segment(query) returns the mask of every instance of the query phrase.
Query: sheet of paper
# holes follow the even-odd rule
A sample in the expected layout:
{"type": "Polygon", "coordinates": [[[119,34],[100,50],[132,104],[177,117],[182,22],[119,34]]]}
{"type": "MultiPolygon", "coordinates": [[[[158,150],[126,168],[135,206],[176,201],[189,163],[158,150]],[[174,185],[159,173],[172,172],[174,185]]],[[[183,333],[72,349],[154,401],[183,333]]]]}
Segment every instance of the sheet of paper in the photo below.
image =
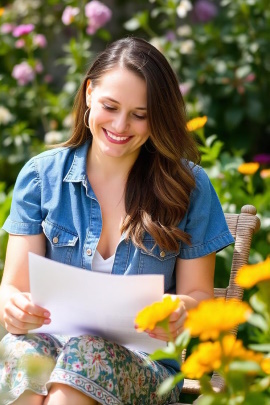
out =
{"type": "Polygon", "coordinates": [[[138,311],[155,301],[161,301],[164,289],[164,277],[160,275],[140,275],[128,276],[104,274],[85,270],[53,261],[29,252],[30,289],[32,296],[33,302],[49,310],[51,314],[51,324],[42,326],[34,331],[75,336],[86,334],[94,334],[133,349],[149,353],[166,345],[163,341],[151,338],[145,333],[138,333],[134,328],[134,320],[138,311]]]}

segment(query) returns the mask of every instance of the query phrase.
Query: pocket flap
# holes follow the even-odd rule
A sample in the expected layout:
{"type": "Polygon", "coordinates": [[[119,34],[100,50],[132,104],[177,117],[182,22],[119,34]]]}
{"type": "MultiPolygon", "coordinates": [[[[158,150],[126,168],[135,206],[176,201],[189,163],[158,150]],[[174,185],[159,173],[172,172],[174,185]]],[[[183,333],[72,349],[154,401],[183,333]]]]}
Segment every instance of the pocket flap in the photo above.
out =
{"type": "Polygon", "coordinates": [[[42,222],[42,224],[43,230],[46,236],[53,246],[57,247],[66,246],[75,246],[76,243],[78,239],[78,235],[58,225],[52,223],[46,220],[42,222]]]}

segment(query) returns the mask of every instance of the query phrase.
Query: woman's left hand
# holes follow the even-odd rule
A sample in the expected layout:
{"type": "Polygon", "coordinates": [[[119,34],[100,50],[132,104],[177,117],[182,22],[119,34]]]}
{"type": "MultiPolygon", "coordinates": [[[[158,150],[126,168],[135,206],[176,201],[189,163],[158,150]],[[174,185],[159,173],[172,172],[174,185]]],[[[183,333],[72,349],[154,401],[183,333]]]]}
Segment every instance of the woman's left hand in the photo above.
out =
{"type": "Polygon", "coordinates": [[[183,325],[185,320],[187,316],[187,312],[186,310],[185,303],[181,300],[180,306],[177,310],[172,313],[169,318],[169,325],[170,337],[168,334],[162,327],[156,327],[152,330],[147,329],[145,331],[150,337],[165,341],[169,341],[173,339],[176,339],[177,336],[183,332],[183,325]]]}

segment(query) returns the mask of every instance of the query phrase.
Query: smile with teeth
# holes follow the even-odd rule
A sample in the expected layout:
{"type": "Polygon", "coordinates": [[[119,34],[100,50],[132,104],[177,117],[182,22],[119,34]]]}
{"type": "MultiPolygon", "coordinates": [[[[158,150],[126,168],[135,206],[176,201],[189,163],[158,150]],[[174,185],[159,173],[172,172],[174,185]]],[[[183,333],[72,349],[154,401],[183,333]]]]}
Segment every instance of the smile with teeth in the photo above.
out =
{"type": "Polygon", "coordinates": [[[124,141],[129,139],[130,138],[129,136],[125,137],[123,137],[117,136],[105,129],[104,130],[104,131],[108,137],[116,141],[124,141]]]}

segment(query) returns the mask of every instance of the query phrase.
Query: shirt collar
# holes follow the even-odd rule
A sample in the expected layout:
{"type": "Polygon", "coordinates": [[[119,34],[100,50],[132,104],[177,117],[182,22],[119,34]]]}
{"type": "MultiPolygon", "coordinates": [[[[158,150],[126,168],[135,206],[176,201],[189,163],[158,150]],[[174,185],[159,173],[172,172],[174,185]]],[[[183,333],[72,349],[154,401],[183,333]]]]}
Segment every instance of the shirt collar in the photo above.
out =
{"type": "Polygon", "coordinates": [[[78,182],[85,181],[87,177],[86,173],[87,155],[90,143],[90,141],[87,141],[82,145],[76,148],[75,151],[72,163],[68,172],[63,180],[65,182],[78,182]]]}

